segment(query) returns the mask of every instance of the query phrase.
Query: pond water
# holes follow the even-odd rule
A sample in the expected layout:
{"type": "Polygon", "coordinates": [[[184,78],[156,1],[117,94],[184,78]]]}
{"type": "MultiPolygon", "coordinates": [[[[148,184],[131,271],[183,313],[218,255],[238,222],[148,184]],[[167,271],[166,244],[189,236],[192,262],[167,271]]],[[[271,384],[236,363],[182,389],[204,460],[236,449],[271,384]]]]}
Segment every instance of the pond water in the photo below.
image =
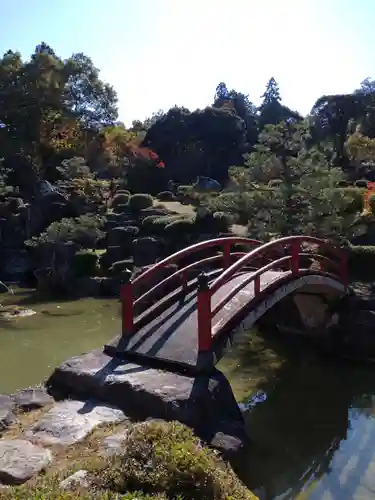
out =
{"type": "MultiPolygon", "coordinates": [[[[325,360],[303,343],[290,342],[273,335],[261,335],[253,331],[238,338],[235,345],[218,366],[229,378],[237,399],[243,408],[252,445],[246,458],[241,465],[240,476],[262,500],[306,499],[311,500],[369,500],[375,497],[375,367],[354,365],[325,360]]],[[[1,304],[17,304],[36,311],[36,315],[10,320],[0,320],[0,393],[8,393],[39,382],[47,377],[56,365],[70,357],[101,346],[120,331],[120,307],[117,300],[85,299],[75,301],[40,303],[33,301],[27,293],[19,290],[13,295],[1,295],[1,304]]]]}
{"type": "Polygon", "coordinates": [[[113,299],[84,299],[73,301],[35,302],[26,291],[17,290],[12,294],[0,295],[0,303],[4,306],[14,303],[37,312],[33,316],[15,318],[11,320],[0,318],[0,393],[10,393],[18,389],[37,384],[49,376],[55,367],[63,361],[75,355],[97,348],[110,340],[120,332],[120,306],[118,301],[113,299]]]}
{"type": "Polygon", "coordinates": [[[246,462],[241,465],[240,476],[258,496],[260,500],[285,500],[289,499],[328,500],[373,500],[375,496],[375,366],[360,366],[323,358],[305,344],[276,339],[275,335],[261,336],[253,332],[239,340],[219,366],[226,373],[245,412],[247,427],[252,443],[246,462]]]}

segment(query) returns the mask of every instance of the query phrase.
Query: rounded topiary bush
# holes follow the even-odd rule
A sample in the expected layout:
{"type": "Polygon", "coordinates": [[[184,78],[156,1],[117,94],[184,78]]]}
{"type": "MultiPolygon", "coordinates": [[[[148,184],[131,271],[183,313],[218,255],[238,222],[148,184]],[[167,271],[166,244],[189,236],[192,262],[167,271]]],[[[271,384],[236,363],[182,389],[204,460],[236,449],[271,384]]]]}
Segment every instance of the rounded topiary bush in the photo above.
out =
{"type": "Polygon", "coordinates": [[[215,232],[224,233],[228,233],[230,228],[230,217],[226,213],[217,211],[213,214],[214,230],[215,232]]]}
{"type": "Polygon", "coordinates": [[[136,226],[125,226],[123,229],[124,231],[133,237],[137,236],[139,232],[139,228],[136,226]]]}
{"type": "Polygon", "coordinates": [[[78,277],[85,276],[95,276],[97,269],[98,257],[96,253],[91,251],[83,250],[76,253],[72,263],[74,275],[78,277]]]}
{"type": "Polygon", "coordinates": [[[167,498],[180,498],[186,500],[227,500],[232,498],[236,500],[250,500],[255,498],[251,493],[241,482],[234,472],[220,457],[218,453],[204,446],[191,430],[177,422],[167,422],[151,421],[136,425],[128,430],[122,453],[115,456],[110,465],[102,471],[96,480],[98,487],[108,489],[122,493],[130,491],[138,491],[144,493],[164,493],[167,498]]]}
{"type": "Polygon", "coordinates": [[[284,182],[280,179],[272,179],[268,182],[268,186],[271,188],[276,188],[280,186],[284,182]]]}
{"type": "Polygon", "coordinates": [[[193,219],[179,219],[168,224],[165,228],[165,235],[170,238],[174,239],[178,239],[185,238],[195,233],[196,228],[195,227],[193,219]]]}
{"type": "Polygon", "coordinates": [[[344,181],[339,181],[337,185],[339,187],[346,187],[350,186],[350,183],[348,181],[342,180],[344,181]]]}
{"type": "Polygon", "coordinates": [[[119,214],[121,214],[129,212],[129,205],[127,204],[119,204],[113,208],[114,213],[119,214]]]}
{"type": "Polygon", "coordinates": [[[182,219],[182,215],[178,215],[174,216],[149,216],[145,218],[142,222],[142,228],[146,231],[152,235],[159,236],[163,236],[165,232],[165,228],[171,223],[182,219]]]}
{"type": "Polygon", "coordinates": [[[122,189],[118,189],[120,190],[117,190],[115,194],[118,195],[116,194],[127,195],[129,197],[131,196],[131,192],[128,190],[122,189]]]}
{"type": "Polygon", "coordinates": [[[129,202],[129,208],[133,211],[139,211],[143,209],[146,209],[153,206],[153,198],[151,195],[145,194],[135,194],[130,197],[129,202]]]}
{"type": "Polygon", "coordinates": [[[119,205],[127,205],[129,201],[130,197],[130,194],[126,193],[116,193],[112,200],[111,201],[111,206],[113,209],[117,207],[119,205]]]}
{"type": "Polygon", "coordinates": [[[359,180],[355,181],[355,186],[359,188],[367,188],[368,186],[368,182],[369,181],[361,179],[363,180],[359,180]]]}
{"type": "Polygon", "coordinates": [[[170,191],[163,191],[158,194],[157,197],[160,201],[164,201],[166,202],[175,200],[175,195],[170,191]]]}
{"type": "Polygon", "coordinates": [[[129,269],[129,270],[133,270],[134,266],[134,262],[133,259],[125,259],[123,260],[114,262],[110,268],[109,270],[111,274],[119,274],[129,269]]]}

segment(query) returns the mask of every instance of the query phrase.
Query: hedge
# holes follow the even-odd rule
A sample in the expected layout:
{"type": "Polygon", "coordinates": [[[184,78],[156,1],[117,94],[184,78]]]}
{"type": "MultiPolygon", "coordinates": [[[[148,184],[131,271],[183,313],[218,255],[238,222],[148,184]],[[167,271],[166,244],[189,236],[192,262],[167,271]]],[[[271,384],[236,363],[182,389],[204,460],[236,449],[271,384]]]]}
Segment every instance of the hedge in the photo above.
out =
{"type": "Polygon", "coordinates": [[[150,207],[153,206],[153,198],[151,195],[145,194],[135,194],[130,197],[129,202],[129,206],[130,210],[135,211],[139,211],[150,207]]]}

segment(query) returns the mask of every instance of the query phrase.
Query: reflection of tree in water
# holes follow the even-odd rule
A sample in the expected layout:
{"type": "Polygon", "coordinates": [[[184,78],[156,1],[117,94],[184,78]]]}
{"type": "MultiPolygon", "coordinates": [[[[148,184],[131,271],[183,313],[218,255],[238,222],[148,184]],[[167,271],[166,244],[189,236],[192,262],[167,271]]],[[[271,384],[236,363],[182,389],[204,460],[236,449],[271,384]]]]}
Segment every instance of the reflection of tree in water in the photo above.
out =
{"type": "Polygon", "coordinates": [[[253,444],[249,453],[246,466],[241,467],[241,475],[246,483],[255,490],[260,489],[263,498],[268,499],[278,498],[293,499],[303,487],[328,472],[332,458],[341,441],[346,439],[347,432],[349,425],[348,412],[354,398],[369,392],[369,382],[372,378],[367,371],[346,364],[338,365],[328,360],[323,361],[304,349],[292,356],[275,372],[275,378],[265,383],[262,388],[267,395],[267,399],[255,407],[245,415],[248,431],[253,444]]]}

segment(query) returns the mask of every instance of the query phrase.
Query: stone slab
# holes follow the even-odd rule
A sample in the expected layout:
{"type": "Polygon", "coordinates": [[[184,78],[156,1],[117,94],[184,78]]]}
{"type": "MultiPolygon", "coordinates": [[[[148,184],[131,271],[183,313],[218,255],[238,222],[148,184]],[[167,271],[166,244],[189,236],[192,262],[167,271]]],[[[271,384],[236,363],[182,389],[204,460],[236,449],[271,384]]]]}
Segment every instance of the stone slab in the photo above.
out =
{"type": "Polygon", "coordinates": [[[14,409],[14,404],[12,400],[9,396],[0,394],[0,432],[4,430],[7,427],[15,420],[15,416],[13,411],[14,409]]]}
{"type": "Polygon", "coordinates": [[[69,360],[57,367],[47,383],[51,391],[66,397],[95,398],[122,409],[129,418],[143,421],[148,418],[180,421],[193,428],[203,439],[210,442],[218,432],[239,437],[243,442],[244,432],[243,417],[234,397],[229,383],[220,371],[213,369],[212,373],[189,376],[148,368],[132,363],[109,357],[100,350],[96,350],[69,360]],[[233,434],[227,429],[233,429],[233,434]]]}
{"type": "Polygon", "coordinates": [[[28,388],[14,393],[11,397],[16,407],[26,412],[41,408],[53,403],[54,399],[47,393],[45,389],[41,388],[28,388]]]}
{"type": "Polygon", "coordinates": [[[23,483],[47,467],[52,462],[52,456],[50,451],[39,446],[36,446],[28,441],[24,440],[6,440],[4,439],[0,441],[0,482],[14,485],[23,483]]]}
{"type": "Polygon", "coordinates": [[[103,424],[118,423],[123,421],[127,418],[120,409],[91,400],[89,401],[67,400],[58,403],[35,424],[25,431],[25,435],[29,438],[47,445],[57,444],[67,446],[73,444],[82,440],[99,425],[103,424]]]}

